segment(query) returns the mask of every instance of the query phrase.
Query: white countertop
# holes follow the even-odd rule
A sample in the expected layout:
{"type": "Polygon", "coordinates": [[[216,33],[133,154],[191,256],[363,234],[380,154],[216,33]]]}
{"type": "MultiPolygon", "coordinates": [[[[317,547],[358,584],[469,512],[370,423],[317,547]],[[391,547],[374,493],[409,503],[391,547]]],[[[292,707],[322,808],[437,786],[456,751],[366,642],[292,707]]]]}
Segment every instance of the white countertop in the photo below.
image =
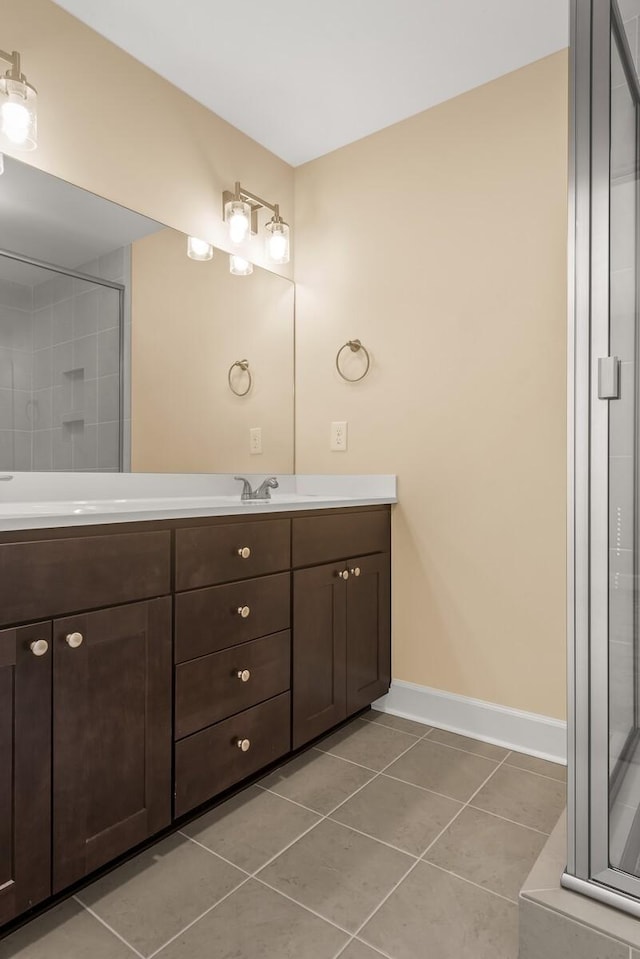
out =
{"type": "MultiPolygon", "coordinates": [[[[0,531],[20,530],[215,516],[257,514],[389,504],[396,502],[396,477],[391,475],[278,475],[279,488],[272,492],[270,501],[240,501],[242,485],[229,474],[109,474],[15,473],[0,475],[0,531]]],[[[261,474],[247,476],[255,490],[265,476],[261,474]]]]}

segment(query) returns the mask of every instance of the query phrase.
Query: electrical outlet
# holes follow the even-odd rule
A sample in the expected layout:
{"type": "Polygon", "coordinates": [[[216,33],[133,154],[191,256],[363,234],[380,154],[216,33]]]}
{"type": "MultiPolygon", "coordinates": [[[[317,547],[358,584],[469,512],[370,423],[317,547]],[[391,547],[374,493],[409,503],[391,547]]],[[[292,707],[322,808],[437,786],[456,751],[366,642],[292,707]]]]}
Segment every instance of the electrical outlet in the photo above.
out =
{"type": "Polygon", "coordinates": [[[347,451],[347,427],[348,425],[346,421],[337,421],[331,423],[330,442],[330,449],[333,451],[347,451]]]}
{"type": "Polygon", "coordinates": [[[262,432],[260,427],[250,428],[250,454],[255,455],[262,454],[263,451],[262,446],[262,432]]]}

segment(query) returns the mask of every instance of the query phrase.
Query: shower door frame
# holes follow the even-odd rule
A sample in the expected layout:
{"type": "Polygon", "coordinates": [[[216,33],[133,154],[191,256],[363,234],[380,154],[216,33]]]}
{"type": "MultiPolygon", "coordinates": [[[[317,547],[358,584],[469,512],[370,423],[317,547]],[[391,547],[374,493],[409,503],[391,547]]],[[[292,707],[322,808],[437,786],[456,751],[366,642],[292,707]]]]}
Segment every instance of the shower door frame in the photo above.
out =
{"type": "MultiPolygon", "coordinates": [[[[609,356],[610,252],[611,39],[615,31],[638,118],[640,90],[617,5],[611,0],[571,0],[571,107],[569,201],[568,471],[568,673],[569,677],[568,732],[568,863],[561,884],[640,917],[640,879],[610,865],[609,838],[609,401],[598,398],[598,358],[609,356]]],[[[634,584],[639,570],[634,569],[634,584]]]]}
{"type": "Polygon", "coordinates": [[[118,338],[119,350],[118,367],[119,389],[118,446],[118,471],[123,473],[125,460],[124,439],[124,423],[125,384],[124,369],[125,343],[125,303],[126,287],[118,282],[84,273],[70,268],[63,267],[9,250],[0,248],[0,256],[54,273],[85,281],[93,285],[98,285],[112,289],[118,294],[118,338]]]}

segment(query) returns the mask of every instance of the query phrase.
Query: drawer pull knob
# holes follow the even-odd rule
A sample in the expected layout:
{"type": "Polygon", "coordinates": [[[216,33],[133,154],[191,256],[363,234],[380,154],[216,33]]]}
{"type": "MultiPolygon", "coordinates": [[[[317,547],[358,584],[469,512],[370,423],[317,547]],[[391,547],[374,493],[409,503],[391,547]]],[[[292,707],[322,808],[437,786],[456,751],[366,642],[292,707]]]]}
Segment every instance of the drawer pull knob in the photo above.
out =
{"type": "Polygon", "coordinates": [[[339,577],[344,580],[348,580],[349,576],[349,571],[347,570],[341,570],[337,572],[338,577],[339,577]]]}
{"type": "Polygon", "coordinates": [[[39,639],[31,642],[30,645],[30,650],[34,655],[39,657],[44,655],[48,652],[49,646],[47,640],[43,639],[39,639]]]}
{"type": "Polygon", "coordinates": [[[77,648],[82,645],[84,639],[83,635],[79,632],[73,632],[66,635],[65,640],[69,647],[73,648],[77,648]]]}
{"type": "Polygon", "coordinates": [[[356,577],[359,577],[361,574],[361,569],[358,567],[354,567],[356,568],[351,568],[350,572],[356,577]]]}
{"type": "Polygon", "coordinates": [[[251,555],[251,549],[246,546],[238,549],[238,555],[243,559],[248,559],[251,555]]]}
{"type": "Polygon", "coordinates": [[[250,669],[244,669],[237,672],[237,677],[244,683],[248,682],[251,676],[250,669]]]}
{"type": "Polygon", "coordinates": [[[247,752],[250,748],[251,743],[249,739],[240,739],[240,738],[236,740],[236,746],[243,752],[247,752]]]}
{"type": "Polygon", "coordinates": [[[241,616],[241,618],[245,619],[249,617],[250,613],[250,607],[246,606],[237,607],[237,614],[241,616]]]}

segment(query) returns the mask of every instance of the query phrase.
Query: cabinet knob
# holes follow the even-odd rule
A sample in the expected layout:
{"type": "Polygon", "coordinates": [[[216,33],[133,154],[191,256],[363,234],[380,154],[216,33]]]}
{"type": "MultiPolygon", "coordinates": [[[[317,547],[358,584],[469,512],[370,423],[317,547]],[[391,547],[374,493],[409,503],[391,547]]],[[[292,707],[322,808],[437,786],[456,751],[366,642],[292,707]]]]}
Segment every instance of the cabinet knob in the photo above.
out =
{"type": "Polygon", "coordinates": [[[356,568],[351,568],[350,573],[357,577],[361,576],[361,569],[358,567],[354,567],[356,568]]]}
{"type": "Polygon", "coordinates": [[[238,555],[243,559],[248,559],[251,555],[251,549],[247,546],[238,549],[238,555]]]}
{"type": "Polygon", "coordinates": [[[241,616],[244,619],[248,618],[250,614],[250,607],[246,606],[237,607],[237,614],[241,616]]]}
{"type": "Polygon", "coordinates": [[[31,642],[30,645],[30,650],[34,655],[39,657],[44,655],[48,652],[49,646],[47,640],[43,639],[39,639],[31,642]]]}
{"type": "Polygon", "coordinates": [[[237,672],[237,677],[244,683],[248,682],[251,676],[250,669],[244,669],[237,672]]]}
{"type": "Polygon", "coordinates": [[[84,639],[83,635],[79,632],[73,632],[66,635],[65,640],[69,647],[73,648],[77,648],[82,645],[84,639]]]}
{"type": "Polygon", "coordinates": [[[344,580],[348,580],[349,576],[349,571],[347,570],[339,570],[337,573],[338,577],[344,580]]]}
{"type": "Polygon", "coordinates": [[[243,752],[247,752],[250,748],[251,743],[249,739],[240,739],[240,738],[236,740],[236,746],[243,752]]]}

